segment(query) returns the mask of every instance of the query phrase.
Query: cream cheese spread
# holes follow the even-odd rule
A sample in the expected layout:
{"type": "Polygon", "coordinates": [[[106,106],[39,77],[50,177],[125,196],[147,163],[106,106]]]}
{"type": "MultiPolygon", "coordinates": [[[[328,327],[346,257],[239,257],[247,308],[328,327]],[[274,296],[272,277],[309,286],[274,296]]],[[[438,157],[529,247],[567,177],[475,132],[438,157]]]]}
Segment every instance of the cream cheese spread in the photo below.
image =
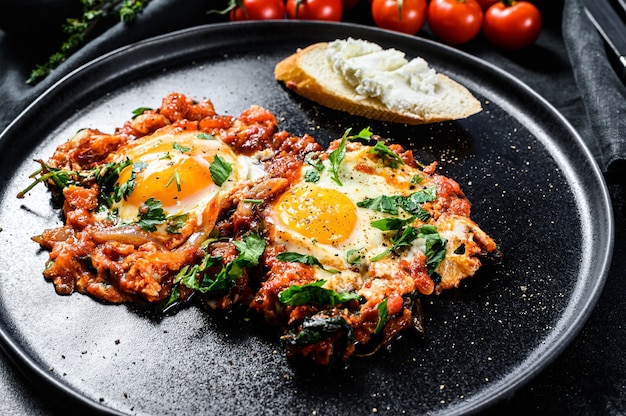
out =
{"type": "Polygon", "coordinates": [[[413,112],[417,108],[416,104],[424,102],[436,93],[438,82],[438,78],[436,73],[423,58],[418,57],[408,61],[403,52],[393,49],[384,49],[375,43],[358,39],[349,38],[344,40],[337,40],[329,43],[326,54],[326,58],[334,71],[341,75],[355,90],[360,96],[377,98],[389,108],[413,112]]]}

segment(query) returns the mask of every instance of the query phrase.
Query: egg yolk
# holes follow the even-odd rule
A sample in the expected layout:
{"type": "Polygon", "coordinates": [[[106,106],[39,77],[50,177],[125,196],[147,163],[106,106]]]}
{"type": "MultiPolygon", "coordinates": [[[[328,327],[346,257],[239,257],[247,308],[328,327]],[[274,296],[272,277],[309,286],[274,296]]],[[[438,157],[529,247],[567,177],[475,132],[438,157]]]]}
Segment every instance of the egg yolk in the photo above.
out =
{"type": "Polygon", "coordinates": [[[356,222],[356,206],[346,195],[335,190],[311,185],[306,185],[293,188],[283,194],[274,207],[279,219],[284,225],[308,238],[315,239],[318,243],[329,244],[338,243],[348,238],[352,232],[356,222]]]}
{"type": "Polygon", "coordinates": [[[171,215],[181,211],[187,211],[193,207],[195,201],[200,195],[207,196],[213,192],[217,192],[217,186],[213,181],[210,168],[216,153],[222,154],[224,149],[220,149],[220,142],[199,139],[184,138],[178,137],[160,138],[153,143],[145,143],[128,151],[126,155],[134,163],[122,171],[117,183],[122,184],[132,179],[135,183],[132,191],[123,204],[132,207],[138,207],[151,197],[161,202],[163,209],[171,215]]]}

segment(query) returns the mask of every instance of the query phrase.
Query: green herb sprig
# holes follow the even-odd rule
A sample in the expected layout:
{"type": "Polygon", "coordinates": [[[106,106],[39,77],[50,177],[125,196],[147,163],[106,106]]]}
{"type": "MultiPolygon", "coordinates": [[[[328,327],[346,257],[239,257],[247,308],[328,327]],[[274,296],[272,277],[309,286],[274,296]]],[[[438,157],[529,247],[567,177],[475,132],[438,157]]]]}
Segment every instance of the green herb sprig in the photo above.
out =
{"type": "Polygon", "coordinates": [[[61,28],[65,38],[58,51],[50,55],[47,62],[36,66],[31,72],[30,76],[26,82],[30,84],[35,84],[44,78],[84,44],[109,27],[113,26],[117,22],[131,22],[143,10],[150,0],[81,0],[82,14],[78,17],[68,17],[61,28]]]}

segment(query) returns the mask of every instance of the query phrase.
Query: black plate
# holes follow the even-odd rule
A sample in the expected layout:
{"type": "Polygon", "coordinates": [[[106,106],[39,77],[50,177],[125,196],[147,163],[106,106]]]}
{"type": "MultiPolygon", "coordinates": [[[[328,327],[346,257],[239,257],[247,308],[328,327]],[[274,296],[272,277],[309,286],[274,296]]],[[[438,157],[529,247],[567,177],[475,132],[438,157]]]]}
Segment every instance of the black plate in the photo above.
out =
{"type": "Polygon", "coordinates": [[[447,47],[413,37],[350,24],[273,22],[216,25],[191,29],[123,48],[71,73],[28,108],[0,137],[0,170],[3,182],[0,209],[1,238],[0,321],[2,347],[34,382],[91,409],[132,414],[308,414],[336,415],[442,413],[455,414],[478,410],[509,395],[548,364],[574,338],[593,308],[603,285],[612,250],[613,228],[609,198],[599,170],[575,131],[549,104],[520,82],[493,66],[447,47]],[[15,198],[36,166],[32,159],[49,157],[54,147],[83,127],[96,127],[109,132],[131,116],[133,108],[159,105],[161,97],[176,90],[196,99],[211,98],[218,112],[236,114],[253,104],[263,105],[278,116],[282,128],[299,135],[310,133],[324,143],[341,135],[347,127],[371,129],[414,150],[417,159],[425,163],[440,160],[440,172],[457,179],[473,203],[473,216],[500,244],[505,256],[503,264],[485,269],[455,290],[424,301],[426,337],[408,333],[390,349],[369,358],[355,359],[346,370],[332,371],[310,369],[285,359],[276,334],[236,315],[213,316],[193,306],[159,320],[127,306],[104,305],[82,295],[59,297],[41,275],[46,256],[29,237],[60,222],[43,187],[36,188],[23,201],[15,198]],[[483,103],[484,111],[466,120],[414,127],[372,122],[320,107],[289,92],[273,79],[273,67],[280,59],[311,43],[350,36],[365,38],[427,59],[432,66],[468,86],[483,103]]]}

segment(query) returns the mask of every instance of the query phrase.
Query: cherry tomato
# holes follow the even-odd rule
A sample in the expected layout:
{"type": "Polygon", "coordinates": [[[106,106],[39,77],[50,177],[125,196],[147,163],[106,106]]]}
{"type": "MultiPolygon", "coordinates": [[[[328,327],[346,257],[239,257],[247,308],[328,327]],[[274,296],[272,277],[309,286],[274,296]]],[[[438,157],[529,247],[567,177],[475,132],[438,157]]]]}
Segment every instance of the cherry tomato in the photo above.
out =
{"type": "Polygon", "coordinates": [[[376,26],[386,29],[408,34],[415,34],[423,27],[427,14],[427,7],[426,0],[373,0],[371,6],[372,16],[376,26]]]}
{"type": "Polygon", "coordinates": [[[233,0],[230,7],[234,7],[230,11],[229,17],[231,21],[254,20],[285,19],[285,9],[283,0],[233,0]]]}
{"type": "Polygon", "coordinates": [[[287,0],[286,9],[287,14],[290,19],[311,20],[340,21],[343,13],[343,9],[342,0],[287,0]]]}
{"type": "Polygon", "coordinates": [[[492,5],[496,3],[501,0],[476,0],[480,5],[483,11],[485,11],[492,5]]]}
{"type": "Polygon", "coordinates": [[[497,3],[491,6],[485,14],[484,25],[484,33],[488,40],[496,46],[508,50],[516,50],[524,48],[533,43],[538,37],[541,31],[542,23],[541,15],[537,7],[531,3],[524,1],[519,1],[509,0],[497,3]]]}
{"type": "Polygon", "coordinates": [[[479,3],[475,0],[432,0],[428,9],[428,23],[431,30],[435,36],[447,43],[455,45],[466,43],[475,37],[480,31],[482,25],[483,13],[479,3]]]}

